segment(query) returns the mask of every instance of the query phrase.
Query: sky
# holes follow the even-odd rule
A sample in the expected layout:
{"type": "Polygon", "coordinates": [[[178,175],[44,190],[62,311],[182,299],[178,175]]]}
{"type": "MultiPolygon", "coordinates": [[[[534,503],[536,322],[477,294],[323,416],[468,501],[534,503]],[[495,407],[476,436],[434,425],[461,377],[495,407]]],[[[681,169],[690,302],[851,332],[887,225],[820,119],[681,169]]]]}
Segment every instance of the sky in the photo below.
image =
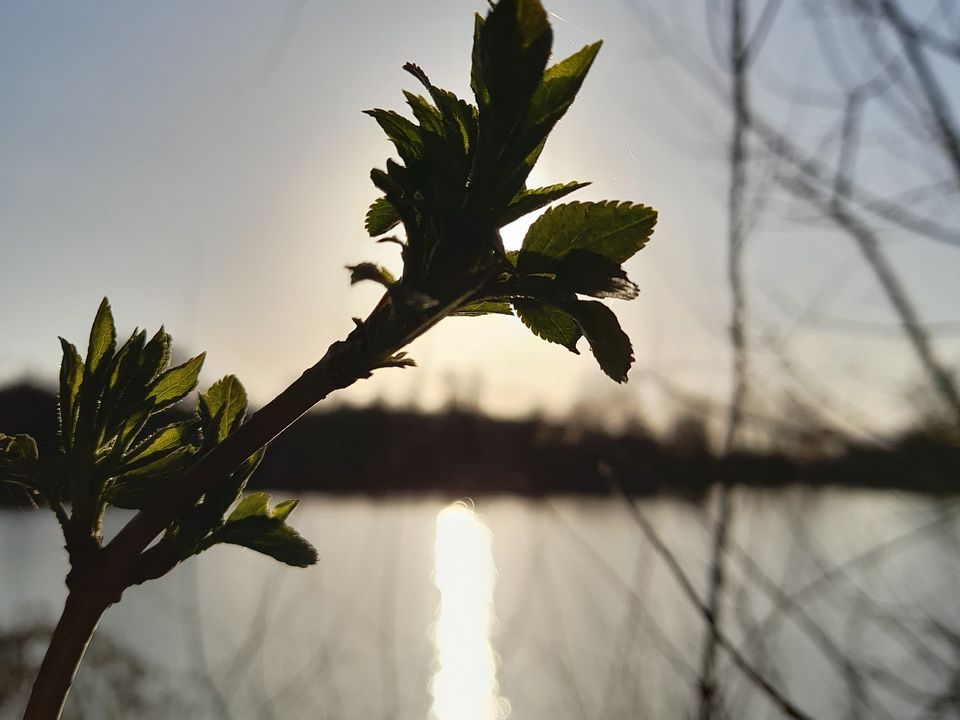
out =
{"type": "MultiPolygon", "coordinates": [[[[270,399],[352,328],[351,316],[364,316],[378,299],[377,287],[350,286],[345,266],[370,259],[400,271],[397,249],[374,244],[362,230],[366,206],[378,196],[367,175],[394,153],[365,108],[403,109],[402,91],[416,82],[400,69],[407,60],[420,64],[436,84],[469,98],[468,74],[473,12],[485,10],[480,0],[328,2],[32,2],[13,0],[0,5],[0,297],[5,324],[0,349],[0,381],[52,382],[59,362],[58,334],[82,346],[101,296],[109,296],[121,333],[165,324],[181,357],[207,350],[204,385],[229,372],[239,375],[257,405],[270,399]]],[[[650,245],[626,265],[642,292],[633,303],[611,301],[634,345],[637,362],[628,385],[616,386],[601,373],[584,345],[581,357],[537,340],[513,317],[446,320],[410,348],[419,369],[381,372],[337,396],[335,402],[415,404],[436,409],[456,397],[497,415],[596,413],[664,422],[678,411],[677,396],[725,400],[731,366],[725,335],[729,303],[725,277],[727,114],[704,96],[682,92],[684,73],[650,41],[643,8],[624,0],[551,1],[557,59],[600,37],[606,43],[573,108],[552,136],[529,184],[593,180],[575,199],[640,201],[658,208],[661,219],[650,245]]],[[[892,315],[851,247],[825,228],[811,239],[797,228],[805,219],[795,208],[764,227],[748,261],[758,352],[754,370],[765,387],[780,388],[782,367],[768,358],[770,336],[780,340],[810,298],[830,287],[830,297],[815,308],[858,321],[892,323],[892,315]]],[[[910,415],[905,396],[921,377],[908,348],[894,336],[831,333],[807,326],[790,331],[789,345],[825,395],[839,398],[848,420],[888,427],[910,415]]],[[[957,320],[957,249],[895,242],[890,250],[929,320],[957,320]]],[[[814,52],[786,21],[772,31],[770,67],[791,74],[797,58],[814,52]]],[[[676,4],[678,25],[694,45],[707,43],[707,16],[687,1],[676,4]]],[[[945,362],[957,367],[960,345],[946,337],[942,347],[945,362]]],[[[507,228],[506,243],[518,247],[524,228],[507,228]]],[[[897,174],[896,159],[877,170],[897,174]]],[[[821,70],[808,64],[811,84],[821,70]]]]}

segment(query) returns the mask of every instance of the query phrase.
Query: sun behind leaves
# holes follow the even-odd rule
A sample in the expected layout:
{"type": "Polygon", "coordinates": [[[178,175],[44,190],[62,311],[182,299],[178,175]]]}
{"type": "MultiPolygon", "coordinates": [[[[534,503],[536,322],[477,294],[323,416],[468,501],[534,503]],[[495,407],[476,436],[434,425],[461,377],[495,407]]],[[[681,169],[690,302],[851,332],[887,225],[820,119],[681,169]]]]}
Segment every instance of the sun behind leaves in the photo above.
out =
{"type": "Polygon", "coordinates": [[[585,336],[602,370],[617,382],[624,382],[633,360],[633,351],[614,314],[604,304],[579,297],[634,299],[638,291],[621,266],[645,245],[657,221],[655,209],[626,202],[572,203],[555,206],[531,225],[518,253],[504,253],[499,231],[502,227],[583,187],[588,183],[572,182],[531,189],[525,183],[545,144],[549,133],[570,107],[601,46],[599,41],[548,68],[552,34],[544,9],[537,0],[501,0],[484,19],[476,16],[471,77],[476,106],[434,86],[420,67],[409,63],[404,67],[425,87],[428,97],[404,92],[415,122],[392,110],[368,110],[394,144],[401,161],[387,160],[386,170],[374,169],[370,177],[384,195],[373,202],[366,216],[366,230],[375,238],[401,225],[406,238],[382,238],[402,244],[403,272],[398,281],[377,265],[365,264],[352,268],[352,281],[372,280],[386,286],[390,303],[410,313],[440,307],[458,315],[507,314],[515,312],[534,335],[576,351],[577,340],[585,336]]]}
{"type": "Polygon", "coordinates": [[[246,392],[237,378],[228,374],[199,395],[196,412],[184,418],[168,418],[163,413],[196,389],[205,354],[170,369],[170,337],[162,328],[150,338],[138,329],[118,348],[114,317],[105,298],[94,321],[85,358],[63,338],[59,399],[61,448],[52,456],[40,457],[35,441],[26,435],[0,435],[0,481],[14,481],[51,507],[62,526],[71,566],[65,582],[70,592],[27,706],[26,720],[54,720],[59,716],[80,660],[101,615],[132,586],[163,576],[184,560],[217,544],[239,544],[293,566],[308,566],[318,561],[315,549],[286,522],[297,503],[291,500],[272,505],[266,493],[243,494],[248,480],[259,464],[268,443],[319,401],[382,368],[412,366],[403,348],[449,315],[515,314],[537,336],[577,352],[577,342],[585,337],[602,370],[617,382],[625,381],[634,357],[630,343],[612,311],[597,298],[634,299],[638,291],[621,266],[647,243],[657,219],[654,209],[629,202],[576,202],[554,206],[532,224],[518,252],[505,253],[499,232],[504,225],[544,208],[586,185],[576,181],[529,189],[526,183],[553,127],[569,109],[601,47],[599,41],[548,67],[553,35],[545,11],[537,0],[502,0],[475,21],[471,77],[475,106],[434,85],[417,65],[404,66],[424,87],[427,95],[404,93],[414,120],[392,110],[369,110],[393,143],[399,158],[370,173],[381,193],[367,212],[366,227],[371,236],[401,245],[403,272],[397,277],[378,265],[365,262],[351,268],[351,282],[372,281],[386,287],[386,294],[366,319],[248,421],[246,392]],[[113,538],[104,538],[103,517],[108,505],[140,511],[113,538]],[[401,225],[404,238],[385,235],[401,225]]]}

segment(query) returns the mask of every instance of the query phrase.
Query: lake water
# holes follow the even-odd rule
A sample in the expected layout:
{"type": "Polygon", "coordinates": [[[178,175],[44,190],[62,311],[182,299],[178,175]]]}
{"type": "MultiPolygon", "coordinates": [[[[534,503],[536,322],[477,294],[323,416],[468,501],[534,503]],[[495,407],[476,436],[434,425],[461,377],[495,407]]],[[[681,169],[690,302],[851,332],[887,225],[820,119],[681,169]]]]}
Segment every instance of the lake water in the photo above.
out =
{"type": "MultiPolygon", "coordinates": [[[[217,547],[158,581],[128,591],[121,604],[109,610],[78,681],[74,709],[89,718],[284,718],[489,720],[506,714],[523,720],[673,718],[695,715],[699,694],[697,682],[705,624],[625,500],[487,498],[476,502],[475,514],[461,507],[437,521],[449,498],[369,500],[305,498],[292,521],[320,550],[321,563],[310,569],[290,569],[241,548],[217,547]],[[145,704],[133,714],[129,694],[135,692],[145,704]]],[[[724,634],[757,672],[811,717],[957,717],[960,668],[960,528],[956,501],[889,493],[797,489],[773,492],[737,489],[720,623],[724,634]]],[[[0,625],[9,636],[18,628],[53,623],[62,603],[65,560],[56,522],[46,514],[5,512],[0,521],[0,625]]],[[[713,527],[707,508],[656,498],[637,505],[701,596],[706,597],[713,527]]],[[[722,652],[718,683],[731,718],[779,717],[775,707],[722,652]]],[[[18,717],[16,703],[7,698],[2,717],[18,717]]],[[[21,657],[36,659],[39,642],[21,657]]]]}

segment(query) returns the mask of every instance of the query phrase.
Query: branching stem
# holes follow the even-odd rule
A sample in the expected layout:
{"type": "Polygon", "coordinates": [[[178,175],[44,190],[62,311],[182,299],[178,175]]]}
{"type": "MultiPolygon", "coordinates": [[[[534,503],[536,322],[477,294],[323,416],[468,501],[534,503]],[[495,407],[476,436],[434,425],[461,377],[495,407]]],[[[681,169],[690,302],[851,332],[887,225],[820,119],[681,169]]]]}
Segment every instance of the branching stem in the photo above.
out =
{"type": "Polygon", "coordinates": [[[67,598],[62,615],[55,629],[33,688],[23,720],[54,720],[59,717],[78,667],[89,642],[103,613],[110,603],[108,598],[85,591],[71,592],[67,598]]]}

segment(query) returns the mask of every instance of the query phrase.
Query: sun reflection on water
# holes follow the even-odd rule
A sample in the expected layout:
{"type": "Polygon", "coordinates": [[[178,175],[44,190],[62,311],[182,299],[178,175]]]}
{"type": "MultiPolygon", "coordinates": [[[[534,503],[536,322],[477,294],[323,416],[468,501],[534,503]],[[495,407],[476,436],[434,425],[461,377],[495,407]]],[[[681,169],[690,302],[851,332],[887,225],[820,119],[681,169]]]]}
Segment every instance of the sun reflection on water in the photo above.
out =
{"type": "Polygon", "coordinates": [[[490,639],[495,620],[493,609],[493,590],[496,573],[492,556],[492,534],[476,513],[464,503],[457,502],[441,510],[437,517],[434,579],[440,595],[439,611],[433,634],[437,671],[431,682],[433,701],[430,717],[434,720],[498,720],[507,716],[510,708],[506,701],[498,696],[495,656],[490,639]]]}

